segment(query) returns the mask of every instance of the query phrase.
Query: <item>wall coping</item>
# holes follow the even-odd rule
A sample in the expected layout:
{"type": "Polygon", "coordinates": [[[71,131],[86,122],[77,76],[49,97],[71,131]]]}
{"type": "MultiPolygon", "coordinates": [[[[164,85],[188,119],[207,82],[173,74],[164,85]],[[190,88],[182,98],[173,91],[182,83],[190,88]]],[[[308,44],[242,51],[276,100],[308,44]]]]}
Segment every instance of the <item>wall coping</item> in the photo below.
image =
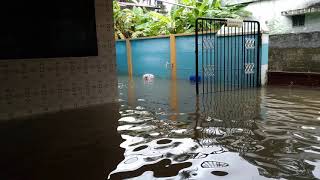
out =
{"type": "MultiPolygon", "coordinates": [[[[156,39],[166,38],[170,38],[170,36],[178,37],[189,36],[193,36],[196,34],[194,33],[181,33],[177,34],[163,35],[155,36],[145,37],[131,38],[125,39],[121,39],[115,40],[120,42],[122,41],[131,40],[129,41],[139,40],[156,39]]],[[[228,35],[226,36],[235,35],[242,35],[242,33],[231,33],[228,35]]],[[[260,35],[265,34],[269,34],[269,32],[261,31],[260,35]]],[[[248,32],[245,32],[247,33],[243,33],[246,34],[252,34],[248,32]]],[[[220,36],[224,36],[222,35],[217,35],[220,36]]],[[[203,33],[198,33],[201,34],[203,33]]]]}
{"type": "Polygon", "coordinates": [[[320,72],[305,72],[291,71],[276,71],[271,70],[267,71],[270,73],[285,74],[295,74],[310,75],[320,75],[320,72]]]}

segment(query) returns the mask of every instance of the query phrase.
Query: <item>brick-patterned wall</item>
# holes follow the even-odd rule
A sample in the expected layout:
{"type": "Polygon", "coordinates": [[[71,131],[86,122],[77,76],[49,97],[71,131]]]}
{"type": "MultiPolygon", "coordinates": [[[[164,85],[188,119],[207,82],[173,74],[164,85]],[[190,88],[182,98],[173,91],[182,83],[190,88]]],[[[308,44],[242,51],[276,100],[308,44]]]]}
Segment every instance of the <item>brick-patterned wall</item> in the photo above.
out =
{"type": "Polygon", "coordinates": [[[320,48],[270,48],[269,59],[269,70],[272,71],[279,71],[300,72],[320,72],[320,48]]]}
{"type": "Polygon", "coordinates": [[[271,35],[270,38],[269,63],[269,71],[278,71],[301,72],[315,72],[320,73],[320,32],[312,32],[310,33],[301,33],[291,34],[271,35]]]}
{"type": "Polygon", "coordinates": [[[96,20],[99,56],[95,57],[69,58],[34,59],[14,60],[0,60],[0,119],[8,119],[31,115],[76,108],[105,103],[114,102],[117,96],[117,90],[116,67],[114,41],[112,19],[112,1],[108,0],[96,0],[96,20]]]}

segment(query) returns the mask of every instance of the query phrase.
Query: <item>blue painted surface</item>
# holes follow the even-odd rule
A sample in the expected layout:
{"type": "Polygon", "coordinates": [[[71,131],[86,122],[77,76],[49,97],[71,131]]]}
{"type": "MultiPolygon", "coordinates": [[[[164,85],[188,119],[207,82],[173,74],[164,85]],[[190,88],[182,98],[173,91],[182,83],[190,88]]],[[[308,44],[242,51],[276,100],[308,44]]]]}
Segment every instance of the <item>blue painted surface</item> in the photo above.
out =
{"type": "MultiPolygon", "coordinates": [[[[237,47],[242,47],[243,43],[245,42],[245,38],[253,38],[257,41],[258,36],[255,37],[250,35],[247,35],[242,38],[242,36],[237,36],[219,37],[213,41],[215,42],[214,46],[219,48],[215,49],[207,50],[199,46],[199,71],[203,78],[203,81],[210,81],[210,78],[206,78],[202,73],[202,60],[204,64],[214,64],[215,67],[214,72],[215,77],[215,82],[220,83],[224,82],[228,84],[243,84],[245,85],[255,83],[257,82],[257,77],[253,74],[244,74],[244,65],[243,58],[245,55],[248,63],[258,63],[256,62],[258,51],[253,49],[242,49],[237,47]],[[227,71],[224,74],[224,68],[227,71]],[[204,55],[203,60],[202,58],[202,54],[204,55]],[[212,57],[209,57],[211,53],[212,57]]],[[[177,57],[177,77],[180,79],[185,79],[191,76],[195,75],[195,36],[183,36],[181,37],[176,37],[177,57]]],[[[202,44],[202,40],[211,37],[199,37],[199,44],[202,44]]],[[[256,75],[258,68],[257,67],[255,65],[254,71],[256,75]]],[[[255,45],[257,46],[257,42],[255,45]]]]}
{"type": "Polygon", "coordinates": [[[191,76],[195,76],[195,37],[193,36],[178,36],[180,37],[176,37],[176,56],[177,62],[176,60],[177,66],[177,78],[180,79],[185,79],[191,76]]]}
{"type": "MultiPolygon", "coordinates": [[[[256,65],[254,68],[254,74],[245,74],[244,71],[244,66],[243,57],[246,57],[248,63],[256,63],[258,51],[253,49],[243,49],[241,48],[246,38],[255,38],[255,41],[258,42],[258,36],[255,37],[251,35],[245,35],[244,37],[238,36],[219,37],[214,41],[216,47],[220,47],[219,49],[207,50],[202,50],[202,46],[199,46],[199,71],[203,81],[211,80],[202,75],[202,65],[201,61],[202,57],[202,52],[205,54],[213,54],[212,58],[205,56],[203,59],[204,62],[212,60],[215,67],[215,82],[221,83],[221,82],[233,84],[243,84],[245,85],[253,82],[256,83],[258,79],[255,75],[258,69],[256,65]],[[222,72],[225,68],[226,73],[222,72]],[[206,53],[205,51],[210,51],[210,53],[206,53]]],[[[155,39],[147,39],[131,40],[133,64],[133,76],[140,76],[146,73],[154,74],[156,77],[165,78],[170,78],[171,71],[170,66],[170,38],[159,38],[155,39]]],[[[195,75],[195,36],[178,36],[176,39],[177,77],[179,79],[189,80],[189,77],[195,75]]],[[[262,59],[262,64],[264,63],[268,56],[267,52],[268,48],[267,46],[262,46],[261,52],[263,52],[262,59]]],[[[202,38],[200,35],[199,44],[201,44],[202,38]]],[[[118,65],[118,69],[122,67],[118,65]]]]}
{"type": "Polygon", "coordinates": [[[124,41],[117,41],[116,44],[116,57],[117,67],[117,71],[119,75],[128,75],[128,68],[127,59],[126,42],[124,41]]]}
{"type": "Polygon", "coordinates": [[[195,75],[191,75],[189,78],[189,81],[193,83],[196,82],[197,78],[199,83],[200,81],[201,83],[201,76],[198,76],[198,79],[195,75]]]}
{"type": "Polygon", "coordinates": [[[262,60],[261,64],[264,65],[268,64],[268,60],[269,48],[269,44],[262,44],[262,49],[261,62],[262,60]]]}
{"type": "Polygon", "coordinates": [[[155,77],[166,78],[170,77],[171,72],[170,71],[170,38],[156,38],[158,39],[153,39],[133,40],[131,41],[132,53],[133,75],[136,76],[140,76],[144,74],[149,73],[155,75],[155,77]]]}

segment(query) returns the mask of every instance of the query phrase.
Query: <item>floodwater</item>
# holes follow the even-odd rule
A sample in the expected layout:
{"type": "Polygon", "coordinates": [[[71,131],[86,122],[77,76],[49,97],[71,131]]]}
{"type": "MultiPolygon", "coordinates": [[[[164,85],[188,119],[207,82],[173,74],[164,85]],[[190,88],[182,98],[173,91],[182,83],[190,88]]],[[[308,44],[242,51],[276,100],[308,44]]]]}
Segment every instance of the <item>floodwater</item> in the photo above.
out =
{"type": "Polygon", "coordinates": [[[183,80],[176,81],[156,78],[153,82],[145,82],[140,78],[119,77],[119,103],[100,105],[25,118],[0,121],[0,180],[99,180],[108,179],[115,180],[122,179],[145,180],[162,179],[166,180],[197,179],[203,180],[216,179],[244,180],[259,179],[320,179],[320,89],[313,89],[293,87],[273,87],[222,92],[195,96],[195,85],[183,80]]]}
{"type": "Polygon", "coordinates": [[[120,146],[124,151],[121,161],[108,176],[109,179],[216,179],[271,179],[320,179],[320,89],[314,89],[290,87],[272,87],[221,92],[196,96],[194,84],[181,80],[174,81],[162,79],[156,79],[152,82],[146,82],[140,78],[129,79],[125,77],[119,77],[119,93],[120,113],[121,117],[117,129],[123,140],[120,146]]]}

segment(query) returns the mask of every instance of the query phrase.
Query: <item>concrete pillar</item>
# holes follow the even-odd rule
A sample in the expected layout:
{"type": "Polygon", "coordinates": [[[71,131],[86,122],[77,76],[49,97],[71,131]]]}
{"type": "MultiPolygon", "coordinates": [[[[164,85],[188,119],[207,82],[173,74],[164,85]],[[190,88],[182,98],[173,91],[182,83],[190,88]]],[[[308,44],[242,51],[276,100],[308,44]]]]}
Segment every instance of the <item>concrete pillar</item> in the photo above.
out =
{"type": "Polygon", "coordinates": [[[131,44],[130,39],[127,39],[126,42],[127,59],[128,71],[128,76],[131,77],[132,77],[133,73],[132,66],[132,55],[131,44]]]}
{"type": "Polygon", "coordinates": [[[262,34],[261,38],[262,38],[261,55],[261,85],[263,86],[267,85],[267,77],[268,65],[269,43],[269,33],[267,31],[263,31],[262,34]]]}

